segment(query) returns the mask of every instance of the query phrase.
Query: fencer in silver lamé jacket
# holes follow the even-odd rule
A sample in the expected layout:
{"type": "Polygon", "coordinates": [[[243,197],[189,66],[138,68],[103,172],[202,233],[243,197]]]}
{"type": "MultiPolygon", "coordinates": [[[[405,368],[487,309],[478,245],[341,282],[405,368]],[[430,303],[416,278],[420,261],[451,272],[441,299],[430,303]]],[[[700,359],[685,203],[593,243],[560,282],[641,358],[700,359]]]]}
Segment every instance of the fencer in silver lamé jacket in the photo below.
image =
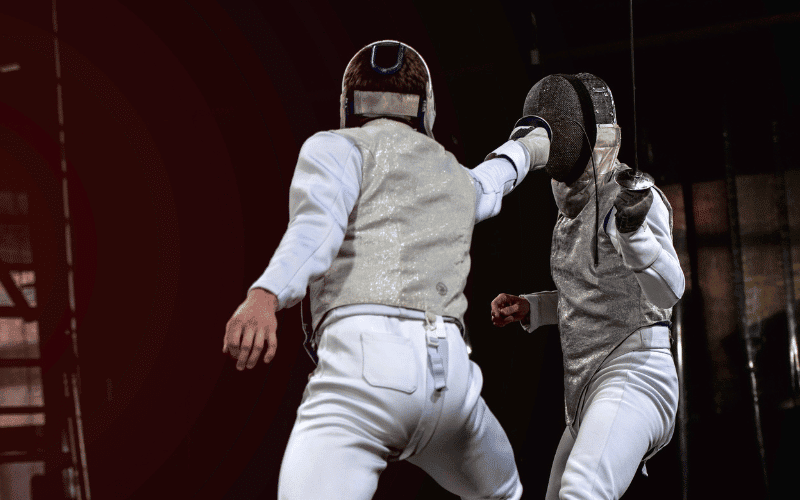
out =
{"type": "MultiPolygon", "coordinates": [[[[672,309],[657,306],[647,298],[635,273],[651,266],[660,253],[651,251],[649,256],[642,256],[646,261],[631,259],[627,266],[622,253],[615,246],[609,233],[609,220],[612,216],[613,203],[620,189],[613,179],[614,170],[626,167],[617,161],[620,144],[620,128],[616,125],[600,125],[593,156],[597,182],[597,204],[595,198],[594,174],[591,161],[581,178],[570,186],[554,181],[551,187],[560,212],[552,236],[551,259],[551,273],[557,288],[557,322],[559,327],[564,363],[565,415],[568,427],[574,423],[582,393],[589,381],[609,354],[631,334],[640,328],[653,325],[669,325],[672,309]],[[597,265],[594,258],[595,245],[598,254],[597,265]]],[[[672,208],[664,195],[658,188],[652,187],[660,207],[666,207],[669,228],[646,228],[655,231],[670,231],[667,236],[671,250],[672,224],[672,208]]],[[[677,260],[669,256],[668,263],[680,273],[677,260]]]]}

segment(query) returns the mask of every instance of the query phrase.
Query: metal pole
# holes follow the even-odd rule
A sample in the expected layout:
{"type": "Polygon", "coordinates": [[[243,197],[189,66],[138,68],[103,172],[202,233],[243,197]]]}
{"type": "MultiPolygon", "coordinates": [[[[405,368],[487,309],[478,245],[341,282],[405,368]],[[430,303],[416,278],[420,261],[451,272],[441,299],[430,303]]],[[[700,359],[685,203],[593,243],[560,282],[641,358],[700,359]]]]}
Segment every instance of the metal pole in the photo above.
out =
{"type": "Polygon", "coordinates": [[[746,355],[752,403],[755,431],[764,488],[768,493],[768,480],[765,449],[762,426],[755,362],[755,350],[747,328],[746,305],[744,289],[742,252],[738,208],[738,198],[736,184],[735,171],[733,166],[727,116],[724,120],[723,131],[725,162],[725,172],[728,212],[734,273],[734,287],[738,320],[738,327],[743,340],[746,355]]]}
{"type": "MultiPolygon", "coordinates": [[[[694,207],[692,185],[690,181],[684,178],[681,182],[686,228],[686,250],[689,258],[690,288],[675,307],[674,312],[676,331],[676,367],[678,371],[680,395],[678,413],[678,432],[681,474],[682,499],[687,500],[689,488],[689,448],[688,444],[689,424],[689,386],[686,375],[687,353],[689,349],[684,335],[687,319],[686,310],[695,311],[702,310],[699,279],[698,250],[697,233],[694,214],[694,207]]],[[[693,312],[692,317],[697,317],[693,312]]]]}
{"type": "Polygon", "coordinates": [[[73,370],[65,384],[71,396],[74,407],[74,430],[72,424],[68,419],[69,433],[75,433],[73,445],[77,444],[77,453],[73,448],[73,466],[79,478],[77,495],[79,499],[91,500],[89,481],[86,449],[85,445],[79,395],[80,369],[78,364],[77,320],[74,281],[74,266],[72,236],[72,220],[70,215],[68,193],[68,175],[65,148],[63,95],[61,76],[61,67],[58,29],[57,0],[53,0],[51,5],[56,81],[57,112],[59,128],[59,138],[61,154],[60,162],[64,216],[64,233],[66,253],[68,297],[70,319],[68,329],[65,333],[72,341],[72,354],[75,360],[75,365],[68,363],[67,369],[73,370]]]}
{"type": "Polygon", "coordinates": [[[688,425],[689,415],[687,405],[687,386],[685,372],[685,358],[686,348],[684,340],[684,333],[685,319],[682,300],[673,307],[674,329],[676,345],[675,350],[675,357],[679,388],[679,397],[677,419],[678,440],[681,471],[681,482],[682,500],[687,500],[688,496],[688,425]]]}
{"type": "Polygon", "coordinates": [[[780,157],[777,123],[773,120],[772,125],[773,157],[775,164],[778,195],[777,199],[782,255],[782,266],[785,291],[788,338],[788,345],[791,392],[785,406],[796,406],[800,396],[800,361],[798,357],[797,324],[795,304],[794,281],[791,251],[791,239],[788,212],[788,205],[789,201],[787,192],[784,167],[780,157]]]}

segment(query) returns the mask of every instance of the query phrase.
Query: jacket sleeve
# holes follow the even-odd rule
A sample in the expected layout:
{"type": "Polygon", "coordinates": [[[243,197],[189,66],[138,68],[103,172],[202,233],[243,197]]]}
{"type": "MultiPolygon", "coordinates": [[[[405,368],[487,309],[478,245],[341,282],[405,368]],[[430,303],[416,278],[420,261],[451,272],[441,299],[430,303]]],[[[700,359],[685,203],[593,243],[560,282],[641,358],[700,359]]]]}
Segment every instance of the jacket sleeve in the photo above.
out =
{"type": "Polygon", "coordinates": [[[331,264],[343,242],[349,215],[354,207],[360,191],[362,159],[359,149],[346,138],[332,132],[320,132],[309,138],[302,146],[290,188],[289,205],[290,218],[288,227],[266,270],[250,288],[264,288],[276,295],[281,309],[293,306],[304,297],[308,283],[325,273],[331,264]]]}
{"type": "Polygon", "coordinates": [[[516,141],[508,141],[496,151],[502,150],[504,156],[497,156],[482,163],[470,170],[465,168],[473,180],[476,193],[476,214],[475,219],[476,223],[494,216],[500,212],[503,197],[512,191],[516,185],[524,176],[520,172],[527,172],[530,159],[527,149],[516,141]]]}
{"type": "Polygon", "coordinates": [[[671,308],[682,296],[685,286],[685,279],[673,243],[669,227],[669,212],[659,193],[654,193],[653,202],[645,221],[637,230],[629,233],[619,233],[616,228],[614,216],[617,210],[613,207],[607,216],[604,227],[618,253],[622,256],[625,266],[634,272],[646,298],[655,305],[662,308],[671,308]]]}
{"type": "Polygon", "coordinates": [[[558,291],[546,291],[522,295],[522,297],[528,300],[530,307],[529,317],[521,321],[521,325],[527,332],[532,332],[541,326],[558,324],[558,291]]]}

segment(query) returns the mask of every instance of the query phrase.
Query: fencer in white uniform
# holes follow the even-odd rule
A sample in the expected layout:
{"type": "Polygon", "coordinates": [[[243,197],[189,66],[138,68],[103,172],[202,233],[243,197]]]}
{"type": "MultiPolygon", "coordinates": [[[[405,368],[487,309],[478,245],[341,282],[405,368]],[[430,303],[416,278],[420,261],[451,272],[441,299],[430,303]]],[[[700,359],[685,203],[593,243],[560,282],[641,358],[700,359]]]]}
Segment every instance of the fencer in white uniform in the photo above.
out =
{"type": "Polygon", "coordinates": [[[604,81],[587,73],[577,75],[552,75],[535,84],[526,100],[524,114],[544,114],[554,131],[550,162],[545,168],[553,175],[552,187],[559,214],[552,236],[551,273],[558,290],[517,296],[502,293],[492,303],[493,322],[499,327],[518,320],[529,333],[543,325],[558,324],[564,360],[565,415],[567,425],[553,461],[546,499],[617,499],[625,492],[639,467],[672,439],[678,401],[678,380],[670,348],[670,309],[680,298],[684,289],[684,277],[672,240],[672,210],[664,194],[655,186],[636,191],[625,190],[614,181],[616,174],[629,168],[617,160],[621,137],[611,94],[604,81]],[[587,144],[582,156],[556,139],[558,131],[567,136],[571,131],[558,128],[560,123],[582,124],[573,129],[579,146],[587,144]]]}
{"type": "Polygon", "coordinates": [[[290,223],[264,274],[253,285],[246,299],[227,324],[224,349],[239,360],[238,368],[255,367],[265,342],[269,345],[264,358],[267,363],[275,354],[275,311],[298,303],[310,286],[313,332],[312,353],[319,361],[307,384],[281,467],[279,499],[370,499],[375,492],[379,476],[390,460],[407,460],[422,468],[446,489],[466,499],[520,499],[522,490],[510,443],[502,428],[481,397],[482,377],[480,368],[470,360],[461,332],[466,303],[463,291],[470,265],[470,247],[473,224],[499,213],[502,199],[536,166],[544,165],[550,145],[547,128],[529,127],[496,150],[490,159],[471,170],[464,167],[431,136],[435,108],[429,73],[422,58],[408,45],[384,40],[365,47],[350,61],[343,80],[341,130],[316,133],[302,146],[290,190],[290,223]],[[416,89],[407,87],[416,80],[421,83],[416,89]]]}

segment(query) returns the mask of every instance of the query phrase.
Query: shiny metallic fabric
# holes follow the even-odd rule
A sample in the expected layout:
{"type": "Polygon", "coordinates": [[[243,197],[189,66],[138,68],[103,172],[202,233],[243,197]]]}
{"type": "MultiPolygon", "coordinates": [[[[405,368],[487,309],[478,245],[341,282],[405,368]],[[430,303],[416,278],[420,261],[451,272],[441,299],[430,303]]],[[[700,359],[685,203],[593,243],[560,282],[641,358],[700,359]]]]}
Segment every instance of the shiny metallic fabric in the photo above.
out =
{"type": "Polygon", "coordinates": [[[353,141],[361,152],[363,160],[361,194],[349,219],[343,244],[328,271],[311,285],[312,326],[317,327],[327,311],[340,306],[356,304],[379,304],[431,312],[436,315],[452,317],[462,322],[467,303],[463,291],[470,268],[470,246],[475,217],[475,192],[472,178],[439,143],[403,124],[389,119],[377,119],[361,127],[334,131],[353,141]]]}
{"type": "Polygon", "coordinates": [[[592,103],[587,90],[581,81],[572,75],[555,74],[546,76],[534,85],[527,95],[523,108],[523,116],[531,115],[540,117],[548,123],[552,130],[551,145],[545,169],[552,178],[570,184],[579,176],[585,164],[589,159],[594,139],[595,124],[592,113],[592,103]],[[577,93],[582,89],[582,94],[577,93]]]}
{"type": "MultiPolygon", "coordinates": [[[[671,310],[658,308],[647,301],[632,271],[627,269],[604,229],[605,219],[620,188],[612,179],[616,157],[619,144],[619,128],[615,126],[599,126],[597,147],[594,154],[598,167],[598,188],[601,223],[595,224],[598,213],[593,201],[594,187],[590,165],[580,179],[588,179],[580,185],[567,186],[560,183],[553,183],[554,195],[561,211],[553,233],[551,256],[551,273],[559,292],[558,314],[564,365],[565,408],[567,425],[572,425],[583,390],[603,361],[618,345],[637,329],[670,319],[671,310]],[[592,249],[595,233],[597,238],[599,265],[595,266],[592,249]]],[[[672,228],[672,210],[665,196],[658,189],[654,188],[670,211],[670,231],[672,228]]]]}
{"type": "Polygon", "coordinates": [[[391,92],[373,92],[357,90],[353,92],[354,98],[354,114],[371,117],[388,116],[408,117],[412,118],[417,117],[420,103],[420,96],[411,94],[403,94],[391,92]]]}
{"type": "Polygon", "coordinates": [[[523,108],[523,116],[536,116],[545,120],[551,127],[551,145],[545,169],[552,178],[560,182],[571,184],[577,180],[590,160],[591,151],[596,147],[596,138],[597,125],[607,124],[611,125],[616,124],[616,113],[612,94],[605,82],[596,76],[588,73],[581,73],[576,75],[562,74],[548,75],[537,82],[527,94],[523,108]]]}
{"type": "MultiPolygon", "coordinates": [[[[559,211],[570,218],[575,218],[594,195],[595,191],[594,177],[592,160],[590,159],[579,179],[569,185],[555,180],[551,180],[553,194],[559,211]]],[[[621,142],[621,131],[619,125],[597,125],[597,140],[592,156],[597,177],[598,183],[618,164],[617,157],[621,142]]]]}
{"type": "Polygon", "coordinates": [[[598,125],[603,124],[616,124],[616,112],[613,97],[609,87],[603,80],[592,74],[588,73],[579,73],[576,76],[585,86],[589,92],[594,110],[595,114],[595,120],[598,125]]]}

